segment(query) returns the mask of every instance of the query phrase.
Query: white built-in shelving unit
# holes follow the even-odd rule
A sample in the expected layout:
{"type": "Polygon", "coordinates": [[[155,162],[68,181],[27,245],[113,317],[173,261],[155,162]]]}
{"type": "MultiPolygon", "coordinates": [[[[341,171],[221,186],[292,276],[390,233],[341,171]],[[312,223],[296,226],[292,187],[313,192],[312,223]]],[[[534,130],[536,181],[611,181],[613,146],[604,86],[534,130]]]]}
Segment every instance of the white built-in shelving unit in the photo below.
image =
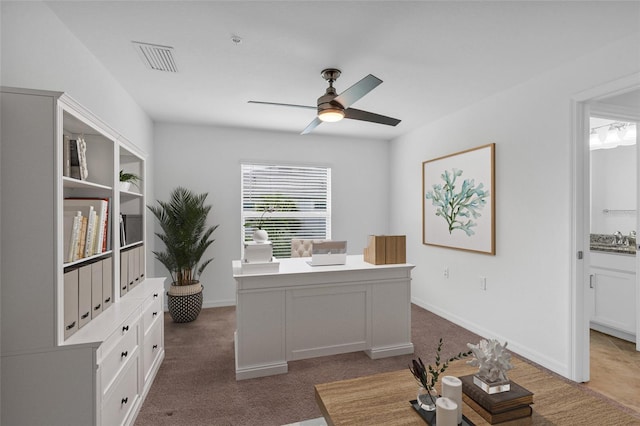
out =
{"type": "Polygon", "coordinates": [[[145,155],[108,125],[64,93],[3,87],[1,94],[1,179],[2,185],[1,222],[1,313],[2,391],[1,424],[104,425],[132,424],[164,357],[163,278],[146,278],[144,221],[145,197],[145,155]],[[102,248],[97,242],[76,258],[70,256],[70,224],[65,218],[65,200],[71,198],[107,200],[109,220],[105,220],[102,248]],[[68,171],[68,141],[82,138],[86,144],[86,167],[89,173],[81,179],[68,171]],[[119,170],[137,174],[143,180],[126,191],[120,189],[119,170]],[[126,238],[120,239],[123,225],[126,238]]]}

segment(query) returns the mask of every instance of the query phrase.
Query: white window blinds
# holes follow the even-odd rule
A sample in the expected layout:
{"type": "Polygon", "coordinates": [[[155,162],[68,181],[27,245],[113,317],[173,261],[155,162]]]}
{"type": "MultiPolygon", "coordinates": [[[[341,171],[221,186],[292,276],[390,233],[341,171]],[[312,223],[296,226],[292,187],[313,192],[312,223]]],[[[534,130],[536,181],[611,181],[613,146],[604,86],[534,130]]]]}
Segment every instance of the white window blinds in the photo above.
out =
{"type": "Polygon", "coordinates": [[[292,238],[311,239],[331,239],[331,168],[264,164],[242,164],[242,205],[243,241],[250,241],[254,230],[260,227],[268,232],[270,240],[273,244],[274,256],[278,258],[290,257],[291,247],[290,242],[292,238]]]}

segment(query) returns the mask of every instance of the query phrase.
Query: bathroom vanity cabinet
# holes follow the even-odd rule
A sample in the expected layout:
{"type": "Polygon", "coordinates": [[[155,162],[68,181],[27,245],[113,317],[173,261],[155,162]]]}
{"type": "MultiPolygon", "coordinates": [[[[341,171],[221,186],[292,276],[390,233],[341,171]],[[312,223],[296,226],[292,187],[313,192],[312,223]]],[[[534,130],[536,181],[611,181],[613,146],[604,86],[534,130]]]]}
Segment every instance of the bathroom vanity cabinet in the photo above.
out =
{"type": "Polygon", "coordinates": [[[635,342],[636,338],[635,286],[636,276],[635,255],[599,252],[600,251],[590,251],[590,267],[589,288],[591,295],[592,305],[591,328],[622,339],[635,342]]]}

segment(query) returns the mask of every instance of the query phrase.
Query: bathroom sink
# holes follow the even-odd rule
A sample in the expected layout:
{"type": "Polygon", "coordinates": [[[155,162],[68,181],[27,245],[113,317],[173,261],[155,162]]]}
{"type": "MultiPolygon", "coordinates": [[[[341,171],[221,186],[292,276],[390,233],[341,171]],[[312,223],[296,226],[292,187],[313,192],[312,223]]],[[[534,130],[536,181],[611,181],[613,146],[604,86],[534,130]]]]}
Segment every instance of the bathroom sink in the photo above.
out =
{"type": "Polygon", "coordinates": [[[590,250],[594,251],[598,251],[614,253],[629,254],[635,254],[636,250],[634,246],[617,245],[604,243],[590,243],[590,250]]]}
{"type": "Polygon", "coordinates": [[[632,236],[624,236],[620,237],[620,233],[614,234],[590,234],[590,250],[611,253],[636,255],[636,238],[632,236]],[[628,241],[628,244],[616,244],[616,240],[626,242],[628,241]]]}

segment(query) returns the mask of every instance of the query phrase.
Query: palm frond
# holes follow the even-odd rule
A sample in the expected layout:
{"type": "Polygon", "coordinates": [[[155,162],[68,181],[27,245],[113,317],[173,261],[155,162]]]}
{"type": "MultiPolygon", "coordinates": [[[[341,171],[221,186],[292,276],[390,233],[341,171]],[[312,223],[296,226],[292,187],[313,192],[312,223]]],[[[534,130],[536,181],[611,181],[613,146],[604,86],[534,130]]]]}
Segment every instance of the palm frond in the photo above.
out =
{"type": "Polygon", "coordinates": [[[211,204],[204,206],[208,193],[196,194],[184,187],[177,187],[171,193],[168,201],[157,200],[157,205],[147,207],[156,218],[162,230],[156,234],[166,247],[164,252],[154,252],[157,258],[169,271],[176,285],[185,285],[198,278],[213,259],[201,260],[206,251],[214,241],[211,236],[219,225],[211,225],[207,227],[207,217],[212,208],[211,204]]]}

